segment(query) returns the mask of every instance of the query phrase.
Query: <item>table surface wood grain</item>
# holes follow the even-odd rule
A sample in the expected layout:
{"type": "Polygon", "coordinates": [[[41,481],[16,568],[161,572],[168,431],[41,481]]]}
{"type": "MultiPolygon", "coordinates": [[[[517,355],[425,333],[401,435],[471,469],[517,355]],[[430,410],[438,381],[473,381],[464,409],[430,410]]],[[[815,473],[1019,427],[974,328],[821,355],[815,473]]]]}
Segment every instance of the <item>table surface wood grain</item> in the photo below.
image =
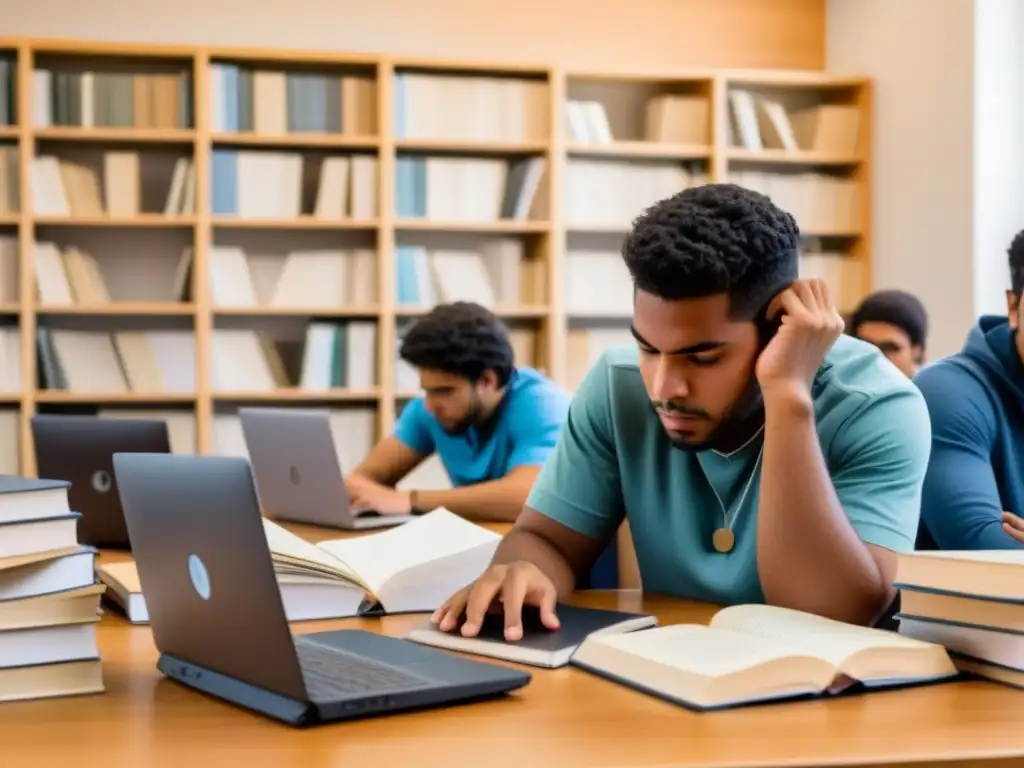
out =
{"type": "MultiPolygon", "coordinates": [[[[550,670],[531,668],[533,681],[518,693],[486,702],[296,729],[203,695],[162,677],[155,667],[158,655],[149,626],[133,626],[113,610],[107,612],[97,629],[107,691],[101,695],[0,704],[3,765],[90,768],[229,765],[325,768],[345,766],[435,766],[477,762],[487,766],[696,766],[969,765],[1024,764],[1024,691],[984,681],[962,681],[827,700],[772,704],[700,715],[572,668],[550,670]]],[[[655,613],[661,624],[709,621],[715,607],[632,591],[580,593],[573,601],[584,606],[655,613]]],[[[343,628],[359,628],[401,637],[424,615],[293,623],[294,633],[343,628]]],[[[331,538],[340,532],[288,526],[311,539],[331,538]]],[[[126,554],[103,552],[99,561],[124,559],[126,554]]]]}

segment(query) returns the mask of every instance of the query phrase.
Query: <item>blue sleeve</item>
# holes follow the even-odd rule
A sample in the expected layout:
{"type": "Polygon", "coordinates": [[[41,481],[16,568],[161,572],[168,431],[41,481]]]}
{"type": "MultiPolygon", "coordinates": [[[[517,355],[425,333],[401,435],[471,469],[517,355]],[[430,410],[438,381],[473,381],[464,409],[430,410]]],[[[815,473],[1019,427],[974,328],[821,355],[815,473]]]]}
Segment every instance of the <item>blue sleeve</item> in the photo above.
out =
{"type": "Polygon", "coordinates": [[[612,425],[612,417],[608,382],[609,368],[603,357],[590,371],[573,397],[568,409],[568,415],[554,450],[543,467],[526,502],[526,506],[575,531],[598,540],[608,540],[615,534],[624,517],[624,503],[612,425]]]}
{"type": "Polygon", "coordinates": [[[401,413],[394,428],[393,435],[418,453],[428,455],[434,452],[435,448],[433,437],[430,430],[431,416],[426,410],[422,396],[406,404],[401,413]]]}
{"type": "Polygon", "coordinates": [[[838,499],[852,525],[863,542],[897,552],[914,551],[920,520],[922,487],[929,460],[931,440],[927,406],[917,388],[907,388],[870,402],[847,420],[834,439],[829,452],[832,480],[838,499]]]}
{"type": "Polygon", "coordinates": [[[508,463],[508,470],[521,466],[543,466],[554,449],[567,415],[570,398],[566,392],[553,384],[533,389],[514,401],[508,415],[512,447],[508,463]]]}
{"type": "Polygon", "coordinates": [[[1024,547],[1001,529],[1002,504],[993,468],[991,455],[996,435],[996,415],[984,387],[969,373],[949,363],[938,363],[921,371],[915,380],[926,400],[931,417],[932,439],[931,461],[924,484],[922,521],[940,549],[961,550],[1011,549],[1024,547]]]}

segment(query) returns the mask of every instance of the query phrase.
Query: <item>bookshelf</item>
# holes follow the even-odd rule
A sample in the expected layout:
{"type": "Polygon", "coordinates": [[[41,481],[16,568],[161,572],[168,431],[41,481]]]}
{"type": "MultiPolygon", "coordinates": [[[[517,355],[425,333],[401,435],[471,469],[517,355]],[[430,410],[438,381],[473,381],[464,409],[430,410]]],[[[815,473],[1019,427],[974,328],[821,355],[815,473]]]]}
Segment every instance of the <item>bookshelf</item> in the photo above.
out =
{"type": "Polygon", "coordinates": [[[806,235],[807,267],[835,282],[841,302],[852,306],[870,287],[870,81],[809,72],[725,70],[623,74],[513,65],[313,52],[0,39],[0,353],[8,362],[0,384],[0,471],[35,472],[28,418],[46,410],[167,417],[175,450],[243,455],[234,409],[247,403],[330,408],[347,443],[346,465],[390,427],[417,383],[396,356],[401,331],[435,302],[465,298],[489,301],[511,330],[518,357],[572,388],[601,349],[625,339],[631,292],[617,253],[632,218],[646,205],[687,185],[728,179],[766,191],[795,213],[806,235]]]}

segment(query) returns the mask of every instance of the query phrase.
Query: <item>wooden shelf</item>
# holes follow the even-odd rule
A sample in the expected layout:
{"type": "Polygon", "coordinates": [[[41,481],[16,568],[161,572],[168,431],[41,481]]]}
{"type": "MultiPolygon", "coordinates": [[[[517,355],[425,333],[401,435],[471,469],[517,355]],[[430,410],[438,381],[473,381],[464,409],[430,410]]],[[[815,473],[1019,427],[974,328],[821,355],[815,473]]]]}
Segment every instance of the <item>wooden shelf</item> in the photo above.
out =
{"type": "Polygon", "coordinates": [[[736,148],[728,148],[726,155],[728,161],[773,164],[820,166],[851,166],[861,164],[862,158],[849,156],[839,156],[807,151],[797,151],[773,149],[751,150],[736,148]]]}
{"type": "Polygon", "coordinates": [[[120,143],[185,144],[193,142],[196,136],[195,130],[186,129],[108,128],[104,127],[53,126],[33,129],[33,138],[38,141],[53,141],[90,143],[101,142],[120,143]]]}
{"type": "Polygon", "coordinates": [[[396,139],[394,143],[396,150],[400,152],[421,153],[447,153],[493,155],[536,154],[546,153],[549,149],[549,142],[517,142],[495,141],[465,140],[461,141],[449,140],[396,139]]]}
{"type": "Polygon", "coordinates": [[[376,401],[380,396],[380,392],[376,390],[352,390],[344,389],[315,391],[288,388],[265,391],[240,391],[234,392],[216,391],[212,393],[214,399],[220,401],[266,403],[278,401],[289,402],[354,402],[376,401]]]}
{"type": "Polygon", "coordinates": [[[52,404],[81,404],[85,405],[122,404],[195,404],[196,394],[168,393],[164,392],[146,393],[129,392],[125,393],[83,393],[55,390],[37,390],[34,395],[34,400],[39,403],[52,404]]]}
{"type": "Polygon", "coordinates": [[[97,216],[39,216],[32,219],[33,223],[38,226],[103,228],[174,228],[193,227],[196,222],[196,216],[184,215],[173,216],[162,214],[141,214],[131,217],[97,216]]]}
{"type": "Polygon", "coordinates": [[[629,159],[634,158],[680,160],[709,160],[713,152],[713,148],[709,146],[637,141],[617,141],[610,144],[568,142],[565,149],[569,155],[619,158],[629,159]]]}
{"type": "Polygon", "coordinates": [[[248,218],[244,219],[231,217],[216,216],[211,219],[212,226],[224,229],[251,229],[312,230],[363,230],[376,229],[380,226],[380,222],[376,220],[365,221],[361,220],[343,219],[334,220],[318,219],[311,216],[292,219],[262,218],[248,218]]]}
{"type": "Polygon", "coordinates": [[[534,233],[545,232],[550,229],[550,223],[537,221],[503,220],[498,220],[487,222],[463,221],[435,221],[423,219],[397,219],[394,226],[398,230],[445,232],[471,232],[500,234],[505,233],[534,233]]]}
{"type": "Polygon", "coordinates": [[[354,136],[338,134],[293,133],[281,134],[228,133],[211,134],[211,141],[218,145],[251,146],[261,146],[281,148],[376,149],[380,144],[379,138],[374,136],[354,136]]]}
{"type": "MultiPolygon", "coordinates": [[[[38,154],[88,158],[119,147],[172,159],[190,157],[196,180],[193,215],[146,213],[134,216],[55,216],[0,212],[0,237],[19,236],[20,300],[0,307],[0,320],[21,326],[21,363],[26,383],[37,378],[36,328],[191,328],[196,344],[196,393],[83,393],[47,390],[0,394],[0,402],[29,416],[36,408],[83,410],[102,406],[174,408],[194,414],[199,453],[214,451],[214,415],[242,404],[376,409],[378,434],[390,433],[399,403],[422,393],[396,386],[396,330],[428,310],[398,305],[395,250],[406,243],[467,243],[500,236],[520,241],[538,287],[522,293],[531,303],[493,307],[515,333],[532,334],[536,367],[569,387],[569,336],[581,323],[628,325],[629,316],[619,312],[575,313],[567,303],[565,253],[591,235],[604,235],[613,251],[645,203],[636,202],[637,211],[610,211],[603,222],[596,207],[571,210],[563,195],[573,165],[649,169],[655,162],[700,180],[725,181],[736,175],[801,177],[807,175],[854,180],[862,192],[863,215],[842,228],[798,218],[804,238],[822,238],[856,264],[864,293],[870,288],[872,228],[870,205],[872,88],[869,79],[803,71],[706,69],[635,72],[560,69],[547,65],[449,61],[415,57],[248,48],[23,39],[8,42],[11,54],[28,58],[17,69],[17,125],[0,126],[0,147],[19,146],[20,180],[31,181],[31,159],[38,154]],[[214,391],[212,332],[224,328],[279,329],[284,341],[313,318],[376,322],[378,328],[374,388],[313,391],[291,388],[262,391],[214,391]],[[308,166],[330,155],[373,156],[376,160],[375,216],[369,219],[243,218],[214,214],[211,178],[214,150],[270,150],[304,155],[308,166]],[[370,121],[354,129],[346,121],[320,124],[345,129],[342,133],[220,131],[226,125],[253,127],[257,121],[233,123],[220,120],[208,101],[214,82],[210,63],[282,70],[325,71],[376,78],[370,121]],[[32,124],[34,72],[50,58],[73,61],[79,56],[91,71],[140,69],[186,73],[191,79],[187,128],[40,126],[32,124]],[[214,246],[237,246],[263,258],[302,249],[374,250],[377,260],[375,298],[342,307],[268,306],[217,307],[211,299],[209,254],[214,246]],[[540,157],[547,163],[541,190],[549,205],[530,211],[531,218],[473,222],[397,216],[397,161],[412,156],[505,159],[540,157]],[[394,87],[385,79],[404,72],[526,79],[543,86],[544,118],[523,128],[523,140],[506,140],[507,124],[482,138],[409,138],[398,122],[394,87]],[[799,102],[855,105],[863,118],[858,151],[842,155],[806,151],[750,150],[729,146],[730,91],[733,87],[766,94],[793,93],[799,102]],[[161,297],[175,278],[176,260],[160,250],[192,251],[189,302],[117,301],[103,304],[43,305],[36,300],[32,238],[68,247],[106,244],[123,286],[111,296],[161,297]],[[708,100],[706,135],[684,134],[694,141],[653,142],[644,123],[650,97],[669,94],[700,95],[708,100]],[[596,101],[606,110],[614,141],[572,141],[566,126],[570,101],[596,101]]],[[[34,472],[34,452],[27,418],[21,418],[20,447],[24,471],[34,472]]],[[[275,131],[297,124],[278,119],[275,131]]],[[[23,207],[33,198],[21,190],[23,207]]],[[[487,135],[475,122],[475,135],[487,135]]]]}
{"type": "Polygon", "coordinates": [[[377,317],[381,312],[380,306],[330,308],[296,307],[261,306],[253,307],[212,307],[213,314],[217,316],[252,317],[307,317],[360,318],[377,317]]]}
{"type": "Polygon", "coordinates": [[[196,305],[192,303],[174,302],[129,302],[112,302],[107,304],[62,306],[38,305],[34,308],[37,314],[56,315],[133,316],[145,315],[160,316],[194,316],[196,309],[196,305]]]}
{"type": "MultiPolygon", "coordinates": [[[[550,308],[546,306],[505,306],[499,305],[490,308],[492,312],[497,316],[508,319],[538,319],[547,317],[550,313],[550,308]]],[[[407,318],[421,317],[429,312],[429,308],[397,306],[395,310],[396,317],[407,318]]]]}

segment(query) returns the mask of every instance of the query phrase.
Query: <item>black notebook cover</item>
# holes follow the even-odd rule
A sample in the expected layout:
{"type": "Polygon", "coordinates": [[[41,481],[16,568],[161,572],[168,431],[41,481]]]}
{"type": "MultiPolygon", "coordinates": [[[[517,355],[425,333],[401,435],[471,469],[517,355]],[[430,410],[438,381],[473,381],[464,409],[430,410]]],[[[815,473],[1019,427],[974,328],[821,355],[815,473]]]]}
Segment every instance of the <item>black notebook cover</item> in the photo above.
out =
{"type": "Polygon", "coordinates": [[[539,609],[528,605],[523,608],[523,639],[512,642],[506,640],[504,634],[504,614],[496,610],[488,613],[477,637],[467,638],[461,635],[462,619],[454,630],[442,633],[432,625],[415,630],[409,635],[412,640],[451,649],[544,666],[561,666],[568,663],[568,657],[589,635],[621,626],[622,631],[633,631],[657,625],[657,619],[651,615],[594,609],[559,604],[555,610],[561,626],[557,631],[551,631],[541,622],[539,609]]]}

